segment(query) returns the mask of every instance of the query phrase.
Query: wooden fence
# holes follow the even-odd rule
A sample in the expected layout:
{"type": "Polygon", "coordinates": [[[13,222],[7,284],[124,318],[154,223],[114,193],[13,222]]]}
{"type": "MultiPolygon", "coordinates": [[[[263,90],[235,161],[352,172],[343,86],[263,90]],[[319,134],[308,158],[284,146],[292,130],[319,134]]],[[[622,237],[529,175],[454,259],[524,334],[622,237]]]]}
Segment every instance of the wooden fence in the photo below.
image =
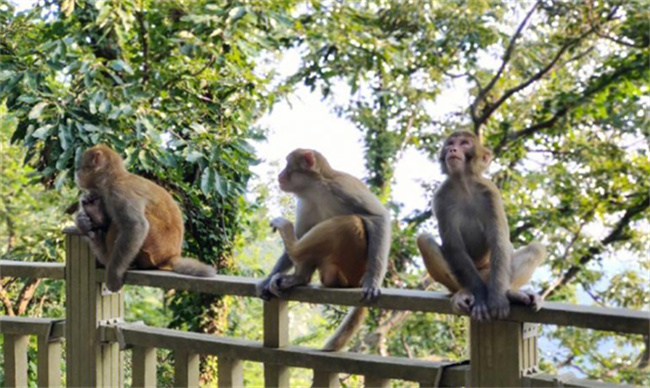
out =
{"type": "MultiPolygon", "coordinates": [[[[538,313],[514,305],[508,320],[485,323],[470,322],[470,363],[435,362],[397,357],[386,357],[344,352],[329,353],[309,348],[289,345],[288,301],[355,306],[360,305],[358,290],[322,289],[315,287],[301,287],[291,291],[287,298],[264,303],[264,334],[262,343],[246,340],[151,327],[123,321],[124,311],[122,293],[108,293],[103,290],[104,271],[97,268],[91,252],[80,236],[68,230],[66,234],[66,264],[0,261],[0,276],[66,279],[66,322],[46,318],[0,317],[0,332],[3,336],[5,386],[27,387],[27,348],[29,336],[38,337],[38,387],[61,386],[60,370],[62,342],[65,338],[66,382],[69,387],[123,387],[123,349],[132,348],[132,387],[156,387],[156,348],[174,351],[175,387],[197,387],[199,383],[199,355],[214,355],[218,357],[218,387],[240,387],[244,385],[242,361],[248,360],[263,363],[265,387],[289,387],[289,367],[312,368],[315,387],[338,387],[338,373],[363,375],[366,387],[387,387],[392,379],[414,381],[426,387],[624,387],[619,385],[540,373],[538,367],[537,324],[552,324],[650,336],[650,313],[623,309],[611,309],[547,302],[538,313]]],[[[221,275],[211,279],[199,279],[161,271],[129,271],[126,280],[127,284],[226,295],[254,297],[256,279],[221,275]]],[[[448,297],[441,293],[412,290],[383,289],[381,297],[370,306],[376,308],[452,314],[448,297]]]]}

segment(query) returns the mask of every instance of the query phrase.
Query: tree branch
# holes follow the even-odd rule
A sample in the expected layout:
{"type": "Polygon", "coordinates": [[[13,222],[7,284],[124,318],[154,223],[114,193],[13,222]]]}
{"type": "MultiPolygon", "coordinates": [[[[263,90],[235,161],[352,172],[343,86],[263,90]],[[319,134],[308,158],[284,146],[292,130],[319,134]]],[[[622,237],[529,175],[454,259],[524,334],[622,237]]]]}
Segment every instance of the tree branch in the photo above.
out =
{"type": "Polygon", "coordinates": [[[148,36],[148,32],[145,25],[144,14],[141,10],[135,13],[136,19],[138,23],[139,29],[139,36],[142,49],[143,61],[143,70],[142,83],[145,84],[148,82],[149,76],[149,51],[148,36]]]}
{"type": "Polygon", "coordinates": [[[583,94],[573,101],[568,102],[554,113],[552,117],[547,120],[534,124],[518,131],[507,133],[501,139],[498,145],[492,150],[495,158],[501,153],[508,143],[526,137],[530,136],[544,129],[551,128],[561,118],[574,108],[583,104],[593,95],[606,88],[616,81],[620,78],[629,74],[635,69],[634,65],[629,65],[620,67],[610,74],[604,74],[597,80],[603,82],[596,82],[586,89],[583,94]]]}
{"type": "MultiPolygon", "coordinates": [[[[597,31],[602,25],[591,25],[591,28],[574,38],[567,40],[549,63],[528,79],[524,81],[516,86],[509,89],[495,102],[491,104],[487,104],[479,117],[476,114],[476,106],[479,97],[483,98],[485,96],[479,96],[472,105],[471,110],[476,133],[480,133],[479,129],[501,105],[513,95],[518,92],[526,88],[539,80],[553,69],[566,51],[575,46],[588,36],[597,31]]],[[[614,7],[610,13],[605,17],[605,22],[611,21],[619,7],[614,7]]],[[[492,81],[485,90],[488,91],[493,87],[492,81]]],[[[573,58],[563,63],[563,65],[572,61],[578,58],[573,58]]],[[[496,75],[493,81],[496,82],[496,75]]],[[[504,65],[502,62],[502,69],[504,65]]]]}
{"type": "Polygon", "coordinates": [[[15,311],[14,313],[13,305],[5,289],[1,284],[0,286],[0,300],[2,303],[8,316],[15,316],[15,311]]]}
{"type": "Polygon", "coordinates": [[[625,213],[613,229],[597,246],[593,246],[588,249],[587,253],[580,258],[577,265],[572,266],[558,279],[541,293],[543,298],[553,295],[558,290],[573,280],[584,267],[587,264],[603,251],[606,246],[615,242],[623,240],[627,238],[624,232],[624,230],[629,224],[633,217],[645,211],[650,205],[650,196],[646,195],[639,203],[627,209],[625,213]]]}
{"type": "Polygon", "coordinates": [[[17,314],[22,315],[26,313],[27,308],[33,297],[37,287],[40,283],[42,279],[30,279],[24,286],[19,295],[18,299],[18,303],[17,314]]]}
{"type": "Polygon", "coordinates": [[[530,18],[541,2],[537,1],[529,11],[514,33],[504,54],[501,65],[497,72],[485,88],[481,90],[474,101],[470,106],[470,113],[475,129],[475,133],[479,136],[479,129],[482,124],[481,119],[477,115],[476,111],[480,102],[484,100],[486,96],[491,90],[499,79],[509,61],[510,61],[515,45],[516,41],[530,18]]]}

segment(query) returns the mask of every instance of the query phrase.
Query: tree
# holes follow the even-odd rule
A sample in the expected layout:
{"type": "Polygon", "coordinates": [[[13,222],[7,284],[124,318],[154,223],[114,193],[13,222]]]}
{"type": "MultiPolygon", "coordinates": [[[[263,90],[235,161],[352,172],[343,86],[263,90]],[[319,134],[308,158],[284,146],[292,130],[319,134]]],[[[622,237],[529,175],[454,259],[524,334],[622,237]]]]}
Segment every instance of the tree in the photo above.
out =
{"type": "MultiPolygon", "coordinates": [[[[129,170],[153,180],[170,191],[181,206],[186,217],[186,254],[215,265],[221,273],[235,271],[230,258],[237,236],[245,225],[248,208],[242,196],[251,175],[249,167],[257,161],[247,140],[262,137],[253,124],[280,95],[269,84],[273,74],[269,71],[256,71],[255,60],[263,53],[281,46],[291,22],[285,16],[292,6],[288,1],[224,2],[218,5],[207,1],[173,1],[131,0],[121,1],[83,0],[41,1],[31,10],[16,14],[12,5],[4,0],[0,3],[0,96],[16,125],[11,142],[22,144],[27,152],[23,162],[34,169],[34,174],[46,188],[60,189],[73,186],[73,174],[84,149],[101,142],[109,144],[124,156],[129,170]]],[[[226,307],[218,297],[184,293],[170,293],[168,302],[174,311],[172,325],[215,333],[222,332],[227,315],[226,307]]]]}
{"type": "MultiPolygon", "coordinates": [[[[610,285],[616,289],[625,288],[625,299],[600,286],[597,291],[590,285],[604,274],[601,265],[620,251],[640,261],[632,272],[647,270],[649,189],[648,134],[646,117],[650,50],[650,15],[643,1],[622,2],[539,1],[531,4],[504,1],[449,3],[430,1],[372,1],[364,2],[314,2],[299,16],[304,42],[302,67],[288,82],[301,82],[329,96],[341,81],[349,85],[350,101],[338,110],[349,117],[364,134],[369,183],[388,200],[395,166],[405,146],[421,150],[435,159],[441,137],[451,130],[469,129],[480,135],[496,154],[491,173],[503,193],[514,245],[521,245],[536,237],[549,246],[549,263],[554,279],[539,285],[544,295],[554,300],[570,300],[578,283],[602,305],[640,309],[648,307],[648,288],[643,279],[626,272],[613,276],[610,285]],[[463,111],[434,116],[432,111],[443,89],[468,84],[468,104],[463,111]]],[[[396,225],[395,270],[388,282],[403,281],[400,269],[410,265],[414,250],[404,243],[432,213],[424,208],[396,225]]],[[[572,357],[622,369],[620,374],[612,377],[605,368],[596,368],[586,374],[604,379],[648,383],[643,374],[633,373],[635,363],[615,361],[616,356],[597,359],[583,348],[573,347],[572,357]]],[[[396,312],[379,317],[375,334],[367,337],[371,346],[379,344],[401,320],[396,312]]],[[[413,347],[405,349],[397,338],[387,345],[394,353],[411,353],[413,347]]],[[[635,336],[629,340],[641,352],[644,340],[635,336]]]]}

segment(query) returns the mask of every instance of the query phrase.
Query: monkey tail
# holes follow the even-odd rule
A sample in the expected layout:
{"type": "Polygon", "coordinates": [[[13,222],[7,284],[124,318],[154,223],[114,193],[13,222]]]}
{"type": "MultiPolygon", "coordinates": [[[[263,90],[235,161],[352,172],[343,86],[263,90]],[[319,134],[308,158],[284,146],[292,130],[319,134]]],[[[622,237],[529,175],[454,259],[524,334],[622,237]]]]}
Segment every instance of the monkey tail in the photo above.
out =
{"type": "Polygon", "coordinates": [[[178,257],[171,260],[170,262],[172,269],[172,271],[180,274],[198,277],[212,277],[216,275],[216,270],[212,267],[206,264],[194,259],[178,257]]]}
{"type": "Polygon", "coordinates": [[[367,311],[367,307],[353,307],[348,313],[341,324],[336,331],[328,340],[322,351],[338,351],[344,347],[358,330],[362,324],[367,311]]]}

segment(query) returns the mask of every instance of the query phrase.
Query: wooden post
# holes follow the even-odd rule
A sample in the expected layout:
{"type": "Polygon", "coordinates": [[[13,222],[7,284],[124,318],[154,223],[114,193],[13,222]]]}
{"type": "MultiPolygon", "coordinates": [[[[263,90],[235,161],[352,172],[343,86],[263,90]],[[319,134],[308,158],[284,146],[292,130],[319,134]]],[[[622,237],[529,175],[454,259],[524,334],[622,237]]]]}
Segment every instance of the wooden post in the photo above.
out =
{"type": "Polygon", "coordinates": [[[335,372],[332,372],[320,370],[313,370],[313,383],[312,388],[340,388],[339,374],[335,372]]]}
{"type": "Polygon", "coordinates": [[[390,387],[390,380],[386,379],[376,378],[367,375],[365,376],[364,377],[364,387],[367,388],[386,388],[390,387]]]}
{"type": "Polygon", "coordinates": [[[218,357],[218,388],[244,388],[243,371],[243,363],[241,360],[225,358],[226,357],[218,357]]]}
{"type": "Polygon", "coordinates": [[[38,351],[37,373],[38,387],[60,387],[62,382],[61,377],[62,338],[52,339],[48,336],[38,336],[38,351]]]}
{"type": "Polygon", "coordinates": [[[197,354],[179,350],[175,350],[174,354],[175,360],[175,378],[174,387],[198,388],[200,375],[199,370],[199,355],[197,354]]]}
{"type": "Polygon", "coordinates": [[[538,359],[537,354],[537,334],[535,326],[523,323],[506,321],[478,322],[471,320],[470,325],[471,383],[471,387],[521,387],[523,375],[536,371],[538,359]]]}
{"type": "Polygon", "coordinates": [[[157,386],[156,365],[156,348],[136,346],[132,347],[132,388],[154,388],[157,386]]]}
{"type": "Polygon", "coordinates": [[[123,387],[123,364],[118,343],[107,344],[100,342],[98,329],[100,321],[123,317],[123,300],[122,293],[102,293],[102,280],[97,275],[96,260],[88,245],[75,230],[66,230],[66,366],[67,387],[123,387]]]}
{"type": "MultiPolygon", "coordinates": [[[[264,303],[264,347],[279,348],[288,346],[289,338],[288,305],[287,301],[275,298],[264,303]]],[[[264,364],[265,387],[270,388],[282,388],[289,387],[289,368],[282,365],[264,364]]]]}
{"type": "Polygon", "coordinates": [[[27,388],[28,384],[28,362],[27,349],[29,342],[29,337],[25,335],[4,334],[4,342],[3,344],[5,381],[4,382],[5,387],[27,388]]]}

